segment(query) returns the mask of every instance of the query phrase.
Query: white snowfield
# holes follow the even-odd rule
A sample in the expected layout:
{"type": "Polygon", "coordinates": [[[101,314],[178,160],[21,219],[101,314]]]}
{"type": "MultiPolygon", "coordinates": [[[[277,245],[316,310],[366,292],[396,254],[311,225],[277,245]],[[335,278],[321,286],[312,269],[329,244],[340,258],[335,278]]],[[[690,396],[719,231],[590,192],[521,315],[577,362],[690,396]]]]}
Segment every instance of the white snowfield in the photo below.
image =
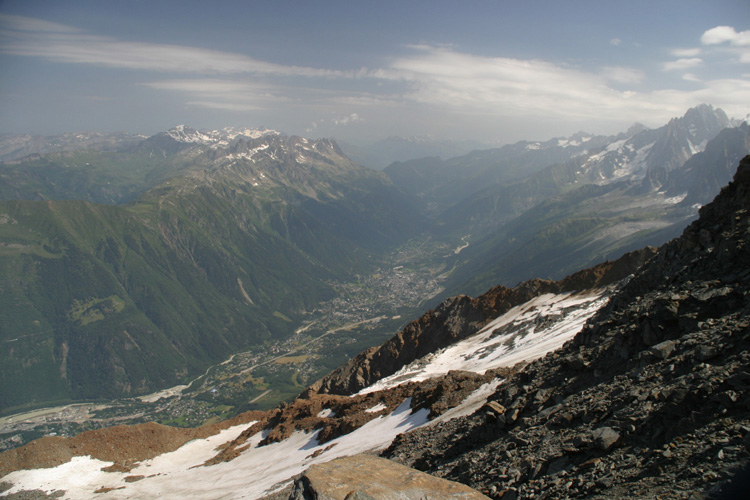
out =
{"type": "MultiPolygon", "coordinates": [[[[410,412],[410,399],[406,399],[394,412],[376,418],[355,431],[323,444],[318,442],[316,433],[297,432],[283,442],[257,447],[266,431],[258,433],[249,440],[250,446],[232,461],[209,466],[200,465],[216,454],[216,448],[234,439],[251,424],[233,427],[209,438],[191,441],[177,450],[143,462],[128,473],[104,472],[100,469],[112,464],[87,457],[78,457],[56,468],[16,471],[2,479],[14,485],[0,497],[23,490],[66,491],[64,498],[74,500],[92,499],[252,499],[259,498],[288,484],[292,478],[313,464],[326,462],[339,457],[383,449],[399,434],[430,423],[427,409],[410,412]],[[127,476],[144,476],[135,482],[126,481],[127,476]]],[[[456,344],[408,365],[395,374],[361,391],[368,392],[389,388],[408,381],[418,381],[444,374],[451,370],[468,370],[478,372],[534,359],[556,349],[580,331],[585,321],[608,301],[607,289],[577,294],[546,294],[514,308],[497,318],[476,334],[456,344]]],[[[471,413],[481,406],[502,381],[496,379],[478,389],[460,405],[450,410],[437,419],[442,421],[471,413]]],[[[380,411],[385,408],[375,406],[368,411],[380,411]]]]}
{"type": "Polygon", "coordinates": [[[280,132],[271,129],[241,128],[227,127],[221,130],[199,131],[191,128],[185,125],[178,125],[165,133],[180,143],[190,143],[213,146],[226,146],[231,141],[238,137],[243,137],[247,139],[255,139],[267,135],[280,135],[280,132]]]}
{"type": "Polygon", "coordinates": [[[374,419],[355,431],[323,444],[318,444],[317,433],[297,432],[284,441],[260,447],[256,446],[266,432],[260,432],[250,439],[251,446],[233,461],[204,467],[200,465],[215,455],[217,447],[232,440],[252,424],[233,427],[207,439],[191,441],[177,450],[143,462],[129,473],[104,472],[100,469],[112,464],[87,457],[76,457],[72,461],[54,468],[20,471],[9,474],[2,480],[15,485],[3,495],[25,490],[41,489],[45,491],[66,490],[63,498],[73,500],[108,499],[255,499],[284,486],[295,476],[314,464],[326,462],[336,458],[384,448],[399,434],[425,424],[429,410],[423,409],[412,413],[409,398],[390,414],[374,419]],[[137,482],[125,482],[127,476],[146,476],[137,482]],[[103,488],[116,488],[105,493],[94,493],[103,488]]]}
{"type": "Polygon", "coordinates": [[[580,331],[586,321],[608,301],[607,288],[578,294],[545,294],[513,308],[490,323],[476,334],[448,347],[410,363],[394,374],[381,380],[362,390],[360,394],[391,388],[403,383],[423,380],[445,374],[452,370],[462,370],[482,373],[495,368],[511,366],[523,361],[530,361],[558,348],[580,331]]]}

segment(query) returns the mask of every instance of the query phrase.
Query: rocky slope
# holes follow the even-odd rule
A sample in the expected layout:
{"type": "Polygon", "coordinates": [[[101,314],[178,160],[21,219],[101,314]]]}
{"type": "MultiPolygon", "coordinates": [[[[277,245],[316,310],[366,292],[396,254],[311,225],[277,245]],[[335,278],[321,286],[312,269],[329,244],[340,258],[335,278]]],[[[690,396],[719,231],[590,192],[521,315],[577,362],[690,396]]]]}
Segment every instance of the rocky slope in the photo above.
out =
{"type": "Polygon", "coordinates": [[[654,253],[652,248],[627,254],[616,261],[604,263],[587,270],[581,271],[559,281],[541,280],[530,280],[514,288],[499,286],[493,288],[478,298],[459,296],[448,299],[437,308],[426,313],[382,345],[368,349],[311,386],[307,393],[353,394],[381,379],[390,375],[413,361],[435,352],[475,333],[495,318],[515,307],[543,294],[560,294],[604,287],[624,279],[644,263],[654,253]]]}
{"type": "Polygon", "coordinates": [[[384,456],[436,475],[463,482],[495,498],[700,498],[727,495],[734,485],[719,486],[750,458],[750,266],[750,157],[744,158],[731,184],[710,204],[701,209],[700,217],[681,237],[660,248],[659,252],[597,316],[565,347],[533,363],[503,383],[482,412],[400,436],[384,456]]]}

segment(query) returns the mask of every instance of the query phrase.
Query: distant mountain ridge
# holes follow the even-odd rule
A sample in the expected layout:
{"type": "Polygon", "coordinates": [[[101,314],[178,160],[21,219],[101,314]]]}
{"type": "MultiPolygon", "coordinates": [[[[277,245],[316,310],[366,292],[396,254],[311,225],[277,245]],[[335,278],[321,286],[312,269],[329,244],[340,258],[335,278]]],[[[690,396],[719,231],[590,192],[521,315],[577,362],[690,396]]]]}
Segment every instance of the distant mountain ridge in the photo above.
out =
{"type": "MultiPolygon", "coordinates": [[[[95,132],[77,132],[46,136],[28,134],[16,135],[8,134],[0,136],[0,161],[6,162],[20,159],[30,155],[36,154],[40,155],[64,151],[69,152],[85,150],[112,151],[136,144],[150,137],[149,136],[124,132],[107,133],[95,132]]],[[[267,135],[280,135],[280,132],[262,127],[258,128],[242,127],[227,127],[219,130],[213,129],[197,130],[185,125],[178,125],[161,134],[170,136],[178,142],[207,145],[225,146],[240,138],[252,139],[267,135]]]]}
{"type": "Polygon", "coordinates": [[[582,132],[544,142],[523,142],[447,160],[426,159],[395,164],[382,172],[357,165],[330,139],[311,140],[266,129],[198,130],[183,126],[109,150],[92,149],[51,153],[0,164],[0,298],[0,340],[14,344],[1,360],[9,368],[0,373],[0,407],[73,399],[135,395],[182,382],[241,349],[289,334],[318,302],[336,296],[331,280],[358,281],[386,252],[408,241],[452,248],[442,258],[439,278],[445,290],[431,301],[458,294],[477,294],[499,284],[510,287],[535,277],[555,279],[647,245],[659,245],[680,232],[732,174],[739,158],[749,151],[750,127],[746,124],[732,128],[723,111],[702,105],[654,131],[639,125],[611,138],[582,132]]]}
{"type": "Polygon", "coordinates": [[[28,134],[18,135],[0,135],[0,161],[11,161],[35,154],[40,155],[53,152],[82,150],[83,149],[113,150],[142,141],[146,136],[121,132],[111,133],[85,132],[68,133],[51,136],[44,136],[28,134]]]}
{"type": "Polygon", "coordinates": [[[406,137],[391,136],[366,145],[356,145],[345,142],[339,142],[342,148],[350,158],[365,166],[381,170],[393,163],[428,157],[450,158],[465,154],[475,150],[487,149],[489,145],[479,141],[465,140],[461,141],[453,140],[440,140],[429,137],[419,136],[406,137]]]}
{"type": "MultiPolygon", "coordinates": [[[[647,245],[658,245],[675,236],[696,216],[698,207],[713,198],[719,187],[729,181],[739,160],[750,151],[750,128],[745,122],[734,128],[723,111],[704,105],[690,110],[683,116],[658,129],[631,128],[632,136],[592,137],[587,135],[535,145],[520,143],[502,153],[505,157],[513,150],[528,168],[498,166],[470,179],[482,179],[483,187],[456,201],[447,201],[448,205],[426,207],[438,224],[437,230],[469,244],[456,260],[458,267],[451,278],[450,291],[476,293],[498,282],[511,285],[535,276],[557,279],[575,270],[647,245]],[[564,154],[567,159],[535,170],[536,154],[559,156],[564,154]]],[[[449,193],[451,185],[462,183],[461,179],[436,184],[449,193]]],[[[397,176],[391,175],[397,186],[403,187],[397,176]]],[[[462,169],[456,168],[450,175],[458,176],[462,169]]],[[[445,169],[436,165],[437,177],[445,169]]],[[[426,163],[422,175],[430,171],[426,163]]]]}

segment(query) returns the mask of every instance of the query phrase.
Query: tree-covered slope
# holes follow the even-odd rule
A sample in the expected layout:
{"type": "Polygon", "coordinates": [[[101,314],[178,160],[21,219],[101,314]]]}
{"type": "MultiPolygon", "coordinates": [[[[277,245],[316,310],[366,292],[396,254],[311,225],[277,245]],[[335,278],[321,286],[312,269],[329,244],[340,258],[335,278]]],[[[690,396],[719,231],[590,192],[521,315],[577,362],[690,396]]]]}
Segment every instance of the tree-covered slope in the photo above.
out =
{"type": "Polygon", "coordinates": [[[302,314],[333,293],[328,283],[368,269],[373,253],[401,241],[416,223],[407,210],[383,174],[352,164],[332,142],[275,136],[241,141],[227,148],[196,151],[189,167],[128,205],[112,206],[80,201],[0,201],[0,315],[1,362],[0,408],[60,400],[134,395],[188,380],[206,367],[246,347],[291,334],[302,314]]]}

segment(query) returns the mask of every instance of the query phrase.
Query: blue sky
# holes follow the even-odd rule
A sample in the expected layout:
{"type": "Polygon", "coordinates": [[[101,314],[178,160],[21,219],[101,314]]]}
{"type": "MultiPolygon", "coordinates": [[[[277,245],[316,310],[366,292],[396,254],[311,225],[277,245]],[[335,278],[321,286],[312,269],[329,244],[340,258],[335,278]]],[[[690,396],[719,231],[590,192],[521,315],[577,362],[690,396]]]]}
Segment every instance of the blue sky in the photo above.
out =
{"type": "Polygon", "coordinates": [[[657,127],[694,105],[705,102],[724,109],[730,116],[745,118],[750,112],[750,3],[745,0],[575,1],[331,1],[53,0],[0,0],[0,133],[55,133],[88,130],[154,133],[182,123],[195,127],[262,126],[309,137],[333,137],[363,143],[391,135],[480,140],[499,143],[528,139],[540,140],[584,130],[595,133],[617,133],[636,121],[657,127]]]}

